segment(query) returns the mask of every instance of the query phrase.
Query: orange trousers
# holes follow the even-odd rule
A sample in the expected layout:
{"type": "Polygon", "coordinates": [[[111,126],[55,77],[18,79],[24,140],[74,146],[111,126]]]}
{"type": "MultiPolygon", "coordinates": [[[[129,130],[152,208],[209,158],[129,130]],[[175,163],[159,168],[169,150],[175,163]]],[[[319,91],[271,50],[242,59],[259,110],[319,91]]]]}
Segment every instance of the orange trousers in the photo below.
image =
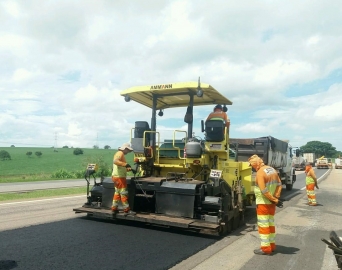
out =
{"type": "Polygon", "coordinates": [[[113,199],[112,207],[112,211],[117,211],[118,209],[119,204],[121,201],[124,211],[124,212],[128,212],[130,209],[128,201],[128,197],[127,182],[125,177],[114,177],[113,175],[112,180],[114,183],[115,187],[115,191],[113,199]]]}
{"type": "Polygon", "coordinates": [[[266,253],[270,253],[275,250],[276,247],[275,242],[275,227],[274,218],[276,205],[274,204],[258,204],[256,209],[257,213],[257,220],[258,230],[261,242],[261,250],[266,253]]]}
{"type": "Polygon", "coordinates": [[[315,185],[316,184],[312,183],[307,185],[306,184],[306,189],[309,205],[317,205],[315,191],[314,193],[315,185]]]}

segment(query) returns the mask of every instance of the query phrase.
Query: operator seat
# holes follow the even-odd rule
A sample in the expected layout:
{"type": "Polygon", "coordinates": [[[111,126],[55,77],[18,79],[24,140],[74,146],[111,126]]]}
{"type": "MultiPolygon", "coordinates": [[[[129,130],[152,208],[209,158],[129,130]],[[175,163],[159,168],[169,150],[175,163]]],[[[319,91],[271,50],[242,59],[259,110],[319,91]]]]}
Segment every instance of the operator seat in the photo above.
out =
{"type": "Polygon", "coordinates": [[[150,133],[146,133],[145,131],[150,131],[149,125],[148,122],[144,121],[136,121],[135,123],[134,138],[131,139],[131,142],[134,153],[144,154],[144,156],[147,156],[148,149],[146,148],[150,146],[150,133]],[[145,142],[144,139],[144,131],[145,133],[145,142]]]}
{"type": "Polygon", "coordinates": [[[216,142],[220,142],[224,140],[225,123],[221,120],[209,120],[205,122],[206,141],[216,142]]]}

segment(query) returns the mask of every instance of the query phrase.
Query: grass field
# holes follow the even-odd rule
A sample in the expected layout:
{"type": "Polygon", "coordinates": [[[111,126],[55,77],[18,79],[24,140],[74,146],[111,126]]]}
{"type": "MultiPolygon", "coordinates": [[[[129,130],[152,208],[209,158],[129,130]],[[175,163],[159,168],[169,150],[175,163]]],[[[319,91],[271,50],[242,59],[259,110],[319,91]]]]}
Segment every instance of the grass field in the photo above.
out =
{"type": "MultiPolygon", "coordinates": [[[[74,148],[58,148],[56,153],[53,148],[51,148],[17,147],[0,147],[0,151],[3,150],[7,151],[11,155],[11,160],[0,160],[0,182],[13,182],[34,181],[55,179],[62,178],[82,178],[86,169],[88,163],[98,163],[101,169],[106,169],[107,175],[111,171],[113,156],[117,150],[109,149],[90,149],[82,148],[84,153],[80,155],[73,155],[74,148]],[[36,157],[35,152],[40,152],[42,153],[41,157],[36,157]],[[30,157],[25,154],[29,151],[33,153],[30,157]]],[[[126,161],[133,165],[133,154],[131,153],[126,156],[126,161]]]]}

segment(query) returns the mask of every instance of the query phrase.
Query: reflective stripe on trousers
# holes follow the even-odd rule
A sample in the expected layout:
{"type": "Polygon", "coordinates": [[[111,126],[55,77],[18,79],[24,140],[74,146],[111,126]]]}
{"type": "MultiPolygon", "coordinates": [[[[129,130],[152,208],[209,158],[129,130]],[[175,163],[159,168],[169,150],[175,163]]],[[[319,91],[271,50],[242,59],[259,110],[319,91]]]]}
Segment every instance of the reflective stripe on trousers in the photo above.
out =
{"type": "Polygon", "coordinates": [[[257,213],[257,220],[258,230],[261,242],[261,250],[266,253],[270,253],[275,250],[276,247],[275,242],[275,226],[274,222],[275,208],[276,208],[275,204],[258,204],[256,209],[257,213]]]}
{"type": "Polygon", "coordinates": [[[115,191],[112,204],[112,210],[118,210],[118,206],[120,201],[121,201],[124,211],[126,212],[130,210],[128,200],[128,196],[127,183],[126,178],[120,177],[112,177],[112,181],[114,182],[115,187],[115,191]]]}
{"type": "Polygon", "coordinates": [[[306,190],[309,203],[310,204],[315,205],[317,204],[316,200],[316,196],[314,190],[315,186],[314,182],[313,184],[310,184],[306,185],[306,190]]]}

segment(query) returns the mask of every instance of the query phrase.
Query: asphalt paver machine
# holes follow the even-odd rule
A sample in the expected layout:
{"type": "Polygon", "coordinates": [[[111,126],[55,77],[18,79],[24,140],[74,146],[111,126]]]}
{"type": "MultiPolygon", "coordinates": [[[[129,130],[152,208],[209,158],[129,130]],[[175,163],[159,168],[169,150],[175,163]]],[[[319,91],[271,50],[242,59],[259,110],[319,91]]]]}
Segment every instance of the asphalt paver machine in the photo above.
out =
{"type": "MultiPolygon", "coordinates": [[[[223,110],[227,111],[227,105],[232,105],[231,101],[225,97],[210,85],[198,81],[133,87],[120,92],[126,102],[134,101],[152,110],[151,122],[141,121],[135,121],[135,125],[130,132],[130,139],[134,154],[134,159],[136,174],[127,178],[129,197],[129,203],[136,215],[126,215],[120,212],[113,215],[110,209],[114,192],[114,185],[111,178],[103,178],[100,184],[95,185],[94,196],[91,189],[85,206],[73,209],[77,213],[85,213],[89,216],[104,219],[122,219],[198,231],[204,233],[219,235],[225,234],[243,224],[246,206],[251,205],[255,199],[253,191],[252,172],[248,162],[241,162],[235,161],[234,153],[229,147],[229,131],[223,122],[218,120],[202,121],[196,123],[203,134],[202,138],[193,134],[193,111],[200,106],[215,104],[223,104],[223,110]],[[173,130],[166,134],[157,129],[157,113],[161,117],[167,108],[185,108],[184,122],[188,125],[186,130],[173,130]]],[[[97,167],[93,164],[91,168],[97,167]]]]}

